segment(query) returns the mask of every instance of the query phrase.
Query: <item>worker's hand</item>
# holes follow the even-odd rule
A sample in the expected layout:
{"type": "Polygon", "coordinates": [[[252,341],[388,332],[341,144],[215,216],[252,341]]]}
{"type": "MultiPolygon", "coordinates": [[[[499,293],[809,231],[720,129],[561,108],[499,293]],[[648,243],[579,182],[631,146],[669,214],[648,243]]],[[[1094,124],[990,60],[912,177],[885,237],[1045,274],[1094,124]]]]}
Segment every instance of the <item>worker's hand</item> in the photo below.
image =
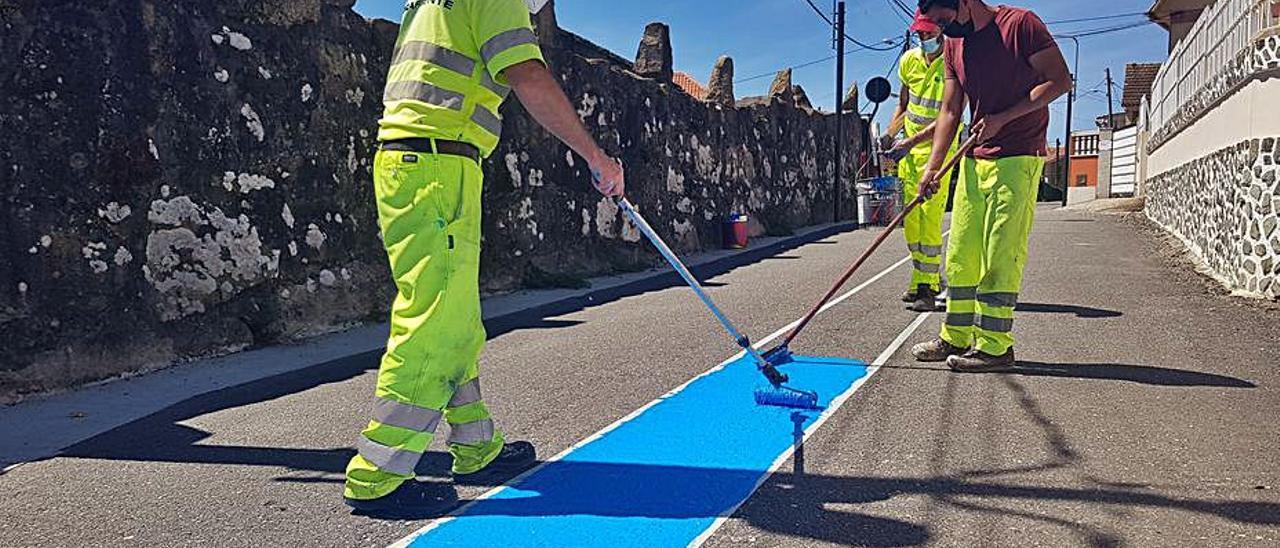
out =
{"type": "Polygon", "coordinates": [[[899,140],[893,143],[891,147],[884,152],[885,157],[896,162],[907,156],[910,153],[911,147],[907,141],[899,140]]]}
{"type": "Polygon", "coordinates": [[[977,143],[985,143],[989,142],[996,137],[1011,120],[1003,113],[996,113],[987,115],[972,126],[971,130],[973,135],[978,135],[977,143]]]}
{"type": "Polygon", "coordinates": [[[937,167],[928,167],[923,173],[918,188],[919,194],[923,196],[927,200],[932,198],[938,191],[940,187],[940,174],[937,167]]]}
{"type": "Polygon", "coordinates": [[[589,167],[593,177],[595,188],[606,197],[625,197],[625,174],[622,165],[616,160],[601,153],[596,160],[590,162],[589,167]]]}
{"type": "Polygon", "coordinates": [[[896,140],[895,136],[886,134],[881,136],[879,142],[881,150],[886,152],[890,150],[895,146],[896,140]]]}

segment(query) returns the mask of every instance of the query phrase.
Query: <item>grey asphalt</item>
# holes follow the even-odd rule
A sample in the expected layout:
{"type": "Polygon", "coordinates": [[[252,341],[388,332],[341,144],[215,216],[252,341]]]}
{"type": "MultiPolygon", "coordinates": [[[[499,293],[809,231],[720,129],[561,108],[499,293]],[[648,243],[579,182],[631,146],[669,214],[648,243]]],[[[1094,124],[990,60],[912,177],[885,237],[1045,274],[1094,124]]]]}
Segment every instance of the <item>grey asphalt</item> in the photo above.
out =
{"type": "MultiPolygon", "coordinates": [[[[1022,369],[1004,375],[961,375],[910,360],[905,347],[804,445],[803,463],[788,462],[709,540],[710,546],[916,546],[1273,546],[1280,542],[1280,389],[1280,311],[1218,294],[1172,259],[1164,243],[1139,223],[1114,216],[1041,208],[1016,329],[1022,369]]],[[[75,445],[54,458],[29,463],[0,476],[0,546],[381,546],[398,540],[426,522],[384,522],[349,516],[340,502],[341,473],[369,406],[377,355],[367,353],[193,398],[75,445]]],[[[731,345],[685,288],[654,285],[553,315],[530,313],[498,328],[483,359],[486,395],[509,437],[533,440],[544,456],[552,456],[732,355],[731,345]]],[[[761,337],[795,320],[875,235],[868,230],[840,235],[732,269],[711,279],[711,293],[746,330],[761,337]]],[[[874,359],[917,317],[898,302],[908,271],[901,267],[820,317],[798,345],[807,353],[874,359]]],[[[905,253],[897,243],[876,255],[850,287],[900,261],[905,253]]],[[[444,482],[448,461],[437,445],[420,466],[419,473],[444,482]]],[[[933,314],[909,342],[923,341],[935,333],[942,318],[933,314]]],[[[459,489],[462,499],[478,496],[484,488],[459,489]]]]}

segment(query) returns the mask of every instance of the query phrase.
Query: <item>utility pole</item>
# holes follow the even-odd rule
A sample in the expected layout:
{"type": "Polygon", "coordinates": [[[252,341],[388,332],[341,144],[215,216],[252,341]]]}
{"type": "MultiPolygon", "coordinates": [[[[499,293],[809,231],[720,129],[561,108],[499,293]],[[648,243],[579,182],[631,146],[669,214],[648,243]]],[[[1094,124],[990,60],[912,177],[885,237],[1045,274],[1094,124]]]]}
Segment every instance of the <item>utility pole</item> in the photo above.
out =
{"type": "Polygon", "coordinates": [[[1056,139],[1055,153],[1056,155],[1055,168],[1056,174],[1063,185],[1062,191],[1066,194],[1067,188],[1066,177],[1063,171],[1063,156],[1062,143],[1061,139],[1056,139]]]}
{"type": "Polygon", "coordinates": [[[835,15],[834,38],[836,52],[836,92],[835,99],[836,105],[835,160],[835,170],[833,186],[833,201],[834,217],[833,222],[839,223],[841,219],[841,192],[844,139],[843,126],[844,71],[845,43],[845,26],[846,6],[845,1],[841,0],[836,3],[835,15]]]}
{"type": "Polygon", "coordinates": [[[1066,147],[1064,164],[1066,176],[1064,183],[1063,208],[1069,204],[1068,199],[1070,184],[1070,176],[1071,156],[1073,149],[1072,129],[1073,121],[1073,110],[1076,94],[1078,79],[1080,45],[1077,37],[1064,36],[1073,41],[1075,46],[1075,61],[1072,73],[1072,83],[1068,98],[1066,128],[1066,147]]]}
{"type": "Polygon", "coordinates": [[[1113,121],[1114,117],[1113,102],[1113,95],[1112,91],[1113,85],[1112,77],[1110,68],[1106,68],[1106,75],[1107,96],[1108,102],[1108,129],[1115,130],[1115,125],[1113,121]]]}

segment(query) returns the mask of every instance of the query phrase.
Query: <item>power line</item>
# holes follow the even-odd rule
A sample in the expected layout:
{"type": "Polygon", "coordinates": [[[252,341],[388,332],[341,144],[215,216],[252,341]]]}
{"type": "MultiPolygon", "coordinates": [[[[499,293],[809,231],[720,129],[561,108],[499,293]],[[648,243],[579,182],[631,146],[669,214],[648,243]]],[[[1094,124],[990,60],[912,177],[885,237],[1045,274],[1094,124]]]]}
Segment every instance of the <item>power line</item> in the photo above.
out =
{"type": "MultiPolygon", "coordinates": [[[[776,76],[778,70],[784,70],[788,68],[795,70],[808,67],[830,61],[835,59],[836,55],[831,55],[822,58],[795,65],[789,65],[780,69],[771,72],[763,73],[740,79],[736,79],[733,83],[738,84],[745,83],[765,78],[776,76]]],[[[890,41],[896,48],[902,45],[904,38],[900,37],[890,41]]],[[[854,50],[852,51],[846,51],[846,57],[863,50],[854,50]]]]}
{"type": "Polygon", "coordinates": [[[1055,34],[1054,38],[1081,38],[1101,35],[1124,31],[1153,24],[1150,20],[1136,23],[1097,29],[1088,30],[1070,34],[1055,34]]]}
{"type": "MultiPolygon", "coordinates": [[[[845,33],[844,38],[864,49],[876,51],[890,51],[897,48],[897,44],[888,44],[881,46],[874,46],[860,41],[845,33]]],[[[831,20],[812,0],[804,0],[821,19],[829,26],[834,28],[835,24],[831,20]]]]}
{"type": "MultiPolygon", "coordinates": [[[[778,71],[771,71],[773,72],[763,73],[753,76],[741,79],[735,80],[734,84],[739,84],[753,81],[769,77],[777,76],[776,75],[778,71]]],[[[789,67],[793,70],[804,68],[836,59],[835,54],[827,57],[797,65],[789,67]]]]}
{"type": "Polygon", "coordinates": [[[1080,18],[1049,21],[1045,22],[1046,25],[1066,24],[1083,22],[1107,20],[1124,18],[1138,16],[1146,16],[1146,12],[1132,12],[1130,13],[1118,14],[1080,18]]]}
{"type": "Polygon", "coordinates": [[[900,20],[905,24],[911,25],[911,22],[907,16],[903,14],[903,7],[900,0],[886,0],[889,4],[891,12],[900,20]]]}

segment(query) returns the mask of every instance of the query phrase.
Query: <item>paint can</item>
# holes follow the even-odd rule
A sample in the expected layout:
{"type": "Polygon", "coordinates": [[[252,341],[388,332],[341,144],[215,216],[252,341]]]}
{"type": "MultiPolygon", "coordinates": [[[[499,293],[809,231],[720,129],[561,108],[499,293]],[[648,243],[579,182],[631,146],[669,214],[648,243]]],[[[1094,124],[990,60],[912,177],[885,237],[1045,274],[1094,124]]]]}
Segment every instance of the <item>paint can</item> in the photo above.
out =
{"type": "Polygon", "coordinates": [[[731,213],[724,218],[723,227],[723,244],[726,249],[745,249],[749,243],[748,216],[744,214],[731,213]]]}

